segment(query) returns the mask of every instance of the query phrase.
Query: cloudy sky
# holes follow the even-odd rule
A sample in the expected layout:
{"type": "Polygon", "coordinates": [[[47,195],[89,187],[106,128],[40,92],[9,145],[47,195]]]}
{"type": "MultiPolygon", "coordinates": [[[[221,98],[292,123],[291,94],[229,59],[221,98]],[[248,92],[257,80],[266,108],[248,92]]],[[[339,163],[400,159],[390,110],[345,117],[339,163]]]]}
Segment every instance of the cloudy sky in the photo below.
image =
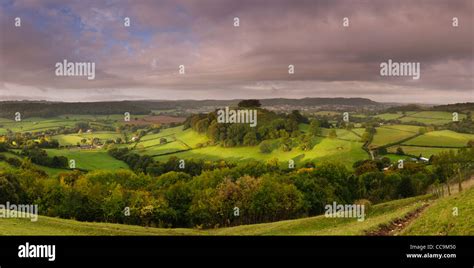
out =
{"type": "Polygon", "coordinates": [[[474,62],[473,57],[474,37],[473,0],[403,0],[399,1],[359,0],[164,0],[97,1],[31,0],[20,1],[2,0],[0,6],[0,100],[19,100],[26,99],[64,101],[130,100],[139,99],[216,99],[284,97],[291,98],[314,97],[365,97],[382,102],[446,103],[474,101],[474,62]],[[415,81],[410,77],[386,77],[380,75],[380,63],[389,59],[398,62],[419,62],[421,66],[421,78],[415,81]],[[93,81],[84,77],[61,77],[55,75],[55,64],[65,59],[72,62],[96,62],[96,75],[93,81]],[[185,65],[185,75],[179,75],[178,65],[185,65]],[[295,74],[288,74],[289,64],[295,65],[295,74]],[[130,17],[130,27],[124,27],[124,17],[130,17]],[[233,25],[235,16],[240,19],[240,28],[233,25]],[[349,27],[343,27],[343,17],[349,18],[349,27]],[[458,18],[459,27],[453,27],[453,16],[458,18]],[[15,27],[16,17],[21,18],[21,27],[15,27]]]}

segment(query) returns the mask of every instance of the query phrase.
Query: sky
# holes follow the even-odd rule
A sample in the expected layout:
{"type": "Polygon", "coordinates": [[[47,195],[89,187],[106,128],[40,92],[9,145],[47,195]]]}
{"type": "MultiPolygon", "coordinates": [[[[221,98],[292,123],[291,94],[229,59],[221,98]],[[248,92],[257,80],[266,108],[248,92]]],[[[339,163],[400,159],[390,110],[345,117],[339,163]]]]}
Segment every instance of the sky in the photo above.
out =
{"type": "Polygon", "coordinates": [[[365,0],[162,0],[99,1],[27,0],[21,1],[1,0],[0,8],[0,100],[101,101],[105,100],[222,99],[332,97],[361,97],[383,102],[422,103],[449,103],[474,101],[474,31],[474,0],[401,0],[397,1],[365,0]],[[421,63],[421,78],[415,81],[411,76],[380,76],[380,64],[389,61],[421,63]],[[55,64],[65,59],[70,62],[95,62],[95,79],[89,80],[83,76],[56,76],[55,64]],[[15,18],[21,18],[21,27],[15,27],[15,18]],[[179,74],[179,65],[185,65],[185,74],[179,74]],[[294,65],[294,74],[288,74],[288,65],[294,65]],[[130,18],[130,28],[123,25],[126,17],[130,18]],[[240,27],[234,27],[235,17],[239,18],[240,27]],[[349,27],[343,27],[344,18],[348,18],[349,27]],[[453,28],[453,17],[457,18],[458,26],[453,28]]]}

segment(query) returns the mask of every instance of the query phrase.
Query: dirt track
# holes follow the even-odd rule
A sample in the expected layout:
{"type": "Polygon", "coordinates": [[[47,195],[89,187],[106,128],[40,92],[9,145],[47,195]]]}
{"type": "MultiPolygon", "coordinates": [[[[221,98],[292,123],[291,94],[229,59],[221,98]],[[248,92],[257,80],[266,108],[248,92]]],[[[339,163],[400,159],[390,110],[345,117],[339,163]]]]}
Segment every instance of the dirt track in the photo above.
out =
{"type": "Polygon", "coordinates": [[[385,225],[374,231],[373,231],[366,233],[366,235],[371,236],[391,236],[395,234],[404,229],[407,225],[421,214],[429,205],[429,203],[426,203],[414,211],[410,212],[407,214],[402,218],[397,219],[387,225],[385,225]]]}

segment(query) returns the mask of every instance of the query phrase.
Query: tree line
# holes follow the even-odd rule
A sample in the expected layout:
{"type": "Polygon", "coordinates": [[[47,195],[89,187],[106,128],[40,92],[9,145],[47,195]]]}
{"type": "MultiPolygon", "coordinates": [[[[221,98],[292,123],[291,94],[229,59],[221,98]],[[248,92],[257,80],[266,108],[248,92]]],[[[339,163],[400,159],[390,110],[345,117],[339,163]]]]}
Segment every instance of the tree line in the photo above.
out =
{"type": "Polygon", "coordinates": [[[367,160],[356,163],[352,173],[344,165],[329,162],[313,164],[296,169],[283,169],[276,159],[266,162],[253,162],[230,166],[217,164],[211,168],[206,167],[209,163],[198,161],[192,161],[197,168],[193,171],[176,169],[174,160],[157,164],[164,169],[155,175],[151,171],[146,173],[140,168],[134,172],[129,170],[80,172],[76,171],[62,173],[55,177],[49,177],[42,171],[34,167],[29,160],[24,160],[18,168],[4,169],[0,171],[0,202],[38,203],[42,214],[86,221],[110,222],[162,227],[188,227],[209,228],[275,221],[322,214],[325,205],[333,203],[349,204],[363,200],[373,203],[377,203],[426,193],[429,186],[435,183],[443,183],[458,172],[472,168],[474,148],[447,155],[440,155],[433,163],[433,169],[428,169],[424,163],[407,162],[401,170],[387,160],[367,160]]]}

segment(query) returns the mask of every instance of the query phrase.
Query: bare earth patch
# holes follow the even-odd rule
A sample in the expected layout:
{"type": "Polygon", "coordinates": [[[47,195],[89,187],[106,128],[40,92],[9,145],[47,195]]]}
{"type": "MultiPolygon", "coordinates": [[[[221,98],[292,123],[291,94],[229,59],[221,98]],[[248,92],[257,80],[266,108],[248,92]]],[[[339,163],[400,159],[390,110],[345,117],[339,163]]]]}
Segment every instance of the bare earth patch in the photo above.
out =
{"type": "Polygon", "coordinates": [[[382,226],[378,229],[373,231],[370,231],[365,234],[368,236],[392,236],[404,229],[408,224],[419,216],[429,205],[429,203],[425,203],[420,207],[415,210],[408,213],[403,217],[397,219],[393,221],[388,224],[382,226]]]}

